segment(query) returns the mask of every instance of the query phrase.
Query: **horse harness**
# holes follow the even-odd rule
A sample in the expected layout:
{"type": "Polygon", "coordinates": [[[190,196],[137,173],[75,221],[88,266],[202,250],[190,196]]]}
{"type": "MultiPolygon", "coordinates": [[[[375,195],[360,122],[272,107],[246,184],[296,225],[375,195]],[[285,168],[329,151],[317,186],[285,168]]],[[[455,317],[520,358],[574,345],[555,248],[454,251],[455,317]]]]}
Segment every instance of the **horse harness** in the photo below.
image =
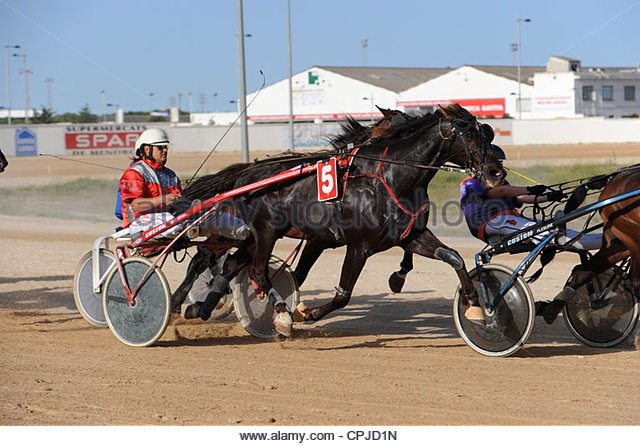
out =
{"type": "MultiPolygon", "coordinates": [[[[410,217],[410,221],[407,227],[399,237],[397,242],[400,242],[408,236],[415,222],[428,206],[430,199],[425,200],[414,213],[403,205],[383,176],[384,165],[385,161],[390,162],[386,158],[390,146],[386,147],[381,158],[368,157],[356,154],[361,147],[353,147],[352,143],[346,147],[351,150],[347,156],[340,155],[337,159],[338,170],[342,172],[342,195],[344,196],[348,179],[363,178],[376,178],[381,182],[398,208],[410,217]],[[353,161],[356,157],[367,159],[372,159],[380,162],[379,168],[375,174],[350,174],[353,161]]],[[[453,172],[463,172],[474,176],[478,174],[472,166],[473,162],[473,154],[469,149],[466,139],[462,136],[473,124],[471,123],[459,130],[455,123],[452,123],[453,130],[450,136],[446,137],[442,134],[439,122],[439,134],[445,140],[451,140],[452,145],[458,133],[461,134],[462,145],[467,157],[465,165],[463,169],[453,166],[431,166],[412,163],[400,162],[396,162],[410,167],[435,169],[453,172]]],[[[482,162],[483,164],[486,150],[482,152],[482,162]]],[[[338,202],[338,206],[341,206],[341,202],[338,202]]]]}

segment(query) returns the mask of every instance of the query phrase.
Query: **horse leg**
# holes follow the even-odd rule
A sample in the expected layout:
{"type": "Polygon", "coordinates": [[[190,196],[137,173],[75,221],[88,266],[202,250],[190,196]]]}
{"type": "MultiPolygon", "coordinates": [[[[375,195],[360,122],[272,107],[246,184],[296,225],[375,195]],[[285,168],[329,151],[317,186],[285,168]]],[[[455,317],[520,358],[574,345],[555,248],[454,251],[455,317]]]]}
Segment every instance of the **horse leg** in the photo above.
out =
{"type": "MultiPolygon", "coordinates": [[[[208,254],[208,261],[203,268],[202,263],[199,259],[198,262],[199,268],[194,272],[197,272],[186,289],[185,296],[193,284],[194,279],[208,267],[214,279],[209,289],[207,296],[203,302],[196,302],[188,306],[185,310],[183,316],[186,319],[193,319],[199,317],[204,321],[208,320],[222,297],[230,292],[229,281],[233,279],[241,269],[249,263],[250,259],[246,247],[240,247],[236,252],[226,257],[220,266],[218,263],[218,259],[215,253],[208,254]]],[[[187,275],[191,274],[192,263],[195,259],[195,256],[188,268],[187,275]]],[[[196,256],[200,255],[200,249],[204,253],[209,250],[201,247],[196,256]]]]}
{"type": "Polygon", "coordinates": [[[443,261],[453,267],[460,281],[461,287],[461,294],[463,298],[463,302],[469,306],[465,313],[465,317],[472,321],[484,321],[483,313],[478,301],[477,293],[465,266],[464,260],[457,252],[441,242],[430,230],[426,229],[421,235],[406,245],[406,252],[418,254],[422,256],[443,261]]]}
{"type": "MultiPolygon", "coordinates": [[[[171,297],[171,312],[179,311],[181,306],[192,287],[194,282],[201,273],[205,271],[210,264],[212,254],[205,248],[199,247],[196,253],[189,263],[185,277],[182,282],[171,297]]],[[[215,254],[213,259],[215,262],[215,254]]]]}
{"type": "Polygon", "coordinates": [[[272,284],[269,277],[269,260],[277,238],[276,232],[267,227],[256,231],[259,235],[255,240],[254,253],[249,275],[256,282],[260,293],[267,292],[267,297],[275,310],[274,325],[277,332],[284,336],[289,337],[292,335],[293,320],[285,301],[272,284]]]}
{"type": "Polygon", "coordinates": [[[603,236],[603,241],[604,245],[596,254],[583,264],[578,265],[574,268],[563,289],[551,302],[540,302],[537,306],[536,315],[542,315],[547,324],[552,324],[564,307],[567,301],[575,295],[577,289],[593,277],[605,271],[613,265],[630,254],[625,246],[620,239],[616,238],[606,230],[603,236]]]}
{"type": "Polygon", "coordinates": [[[305,245],[300,255],[300,258],[293,273],[298,286],[302,286],[311,268],[315,263],[321,254],[326,248],[326,244],[318,241],[308,240],[305,245]]]}
{"type": "Polygon", "coordinates": [[[336,309],[344,308],[349,303],[353,288],[365,264],[368,257],[361,248],[355,248],[347,245],[346,255],[343,262],[339,285],[336,289],[334,299],[330,302],[324,305],[310,309],[305,307],[301,312],[305,321],[317,321],[336,309]]]}
{"type": "Polygon", "coordinates": [[[392,292],[397,293],[401,292],[405,282],[406,276],[413,268],[413,254],[405,250],[404,253],[403,258],[400,264],[400,270],[395,272],[390,276],[388,281],[389,285],[392,292]]]}

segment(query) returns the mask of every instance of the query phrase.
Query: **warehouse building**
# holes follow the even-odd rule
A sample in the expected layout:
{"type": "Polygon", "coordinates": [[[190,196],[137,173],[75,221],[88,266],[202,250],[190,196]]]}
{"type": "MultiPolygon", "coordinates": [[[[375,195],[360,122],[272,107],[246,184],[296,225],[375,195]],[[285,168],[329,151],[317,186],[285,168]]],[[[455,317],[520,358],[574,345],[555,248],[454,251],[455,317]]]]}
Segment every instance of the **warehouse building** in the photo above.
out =
{"type": "MultiPolygon", "coordinates": [[[[499,66],[465,65],[458,68],[411,68],[315,66],[292,76],[293,112],[295,122],[317,122],[334,121],[347,114],[364,121],[381,117],[375,106],[400,109],[410,113],[423,113],[450,102],[457,102],[478,116],[486,118],[548,119],[599,116],[614,118],[634,117],[640,114],[640,99],[637,94],[640,87],[640,67],[582,67],[581,61],[565,57],[551,56],[546,66],[521,66],[519,83],[517,66],[499,66]]],[[[248,110],[249,123],[284,122],[289,121],[289,78],[265,87],[248,110]]],[[[230,116],[224,119],[222,114],[205,114],[193,115],[193,122],[204,124],[224,124],[230,116]]],[[[253,99],[257,91],[247,96],[248,103],[253,99]]]]}

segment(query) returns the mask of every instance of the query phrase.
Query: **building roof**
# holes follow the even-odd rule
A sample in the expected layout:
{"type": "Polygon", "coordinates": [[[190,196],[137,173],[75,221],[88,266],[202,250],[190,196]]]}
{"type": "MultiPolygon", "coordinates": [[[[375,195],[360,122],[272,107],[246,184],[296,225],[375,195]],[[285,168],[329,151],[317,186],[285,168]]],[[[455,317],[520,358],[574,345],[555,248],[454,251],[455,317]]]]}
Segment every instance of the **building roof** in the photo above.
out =
{"type": "MultiPolygon", "coordinates": [[[[484,65],[468,65],[474,68],[494,75],[517,81],[518,79],[517,70],[517,66],[506,66],[484,65]]],[[[546,66],[520,66],[521,76],[521,82],[526,84],[533,85],[533,77],[535,73],[546,72],[546,66]]]]}
{"type": "Polygon", "coordinates": [[[317,66],[320,68],[382,88],[398,93],[436,78],[454,70],[450,68],[403,68],[381,67],[349,67],[327,66],[317,66]]]}

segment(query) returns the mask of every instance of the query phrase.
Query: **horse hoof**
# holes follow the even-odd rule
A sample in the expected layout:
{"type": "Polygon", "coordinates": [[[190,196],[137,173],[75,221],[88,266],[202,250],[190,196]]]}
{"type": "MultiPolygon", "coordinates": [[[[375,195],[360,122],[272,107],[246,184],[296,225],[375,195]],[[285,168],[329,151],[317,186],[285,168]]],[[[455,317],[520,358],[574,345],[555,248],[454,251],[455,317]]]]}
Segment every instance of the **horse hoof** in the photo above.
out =
{"type": "Polygon", "coordinates": [[[194,304],[183,305],[182,309],[181,314],[184,319],[195,319],[199,317],[199,313],[200,305],[199,303],[192,303],[194,304]]]}
{"type": "Polygon", "coordinates": [[[397,272],[394,272],[389,278],[388,283],[390,288],[393,293],[400,293],[402,290],[403,286],[405,282],[405,278],[401,277],[397,272]]]}
{"type": "Polygon", "coordinates": [[[481,307],[473,305],[468,307],[464,314],[464,317],[468,320],[472,322],[484,322],[484,315],[481,307]]]}
{"type": "Polygon", "coordinates": [[[559,301],[554,300],[547,304],[544,308],[542,312],[543,318],[548,325],[552,324],[556,319],[558,315],[564,308],[565,302],[559,301]]]}
{"type": "Polygon", "coordinates": [[[305,313],[310,310],[309,309],[304,302],[300,302],[296,307],[293,313],[293,317],[292,317],[294,322],[304,322],[305,320],[305,313]]]}
{"type": "Polygon", "coordinates": [[[280,334],[286,337],[292,337],[292,330],[293,320],[289,312],[285,311],[284,312],[280,312],[276,314],[274,321],[274,326],[276,331],[280,334]]]}

